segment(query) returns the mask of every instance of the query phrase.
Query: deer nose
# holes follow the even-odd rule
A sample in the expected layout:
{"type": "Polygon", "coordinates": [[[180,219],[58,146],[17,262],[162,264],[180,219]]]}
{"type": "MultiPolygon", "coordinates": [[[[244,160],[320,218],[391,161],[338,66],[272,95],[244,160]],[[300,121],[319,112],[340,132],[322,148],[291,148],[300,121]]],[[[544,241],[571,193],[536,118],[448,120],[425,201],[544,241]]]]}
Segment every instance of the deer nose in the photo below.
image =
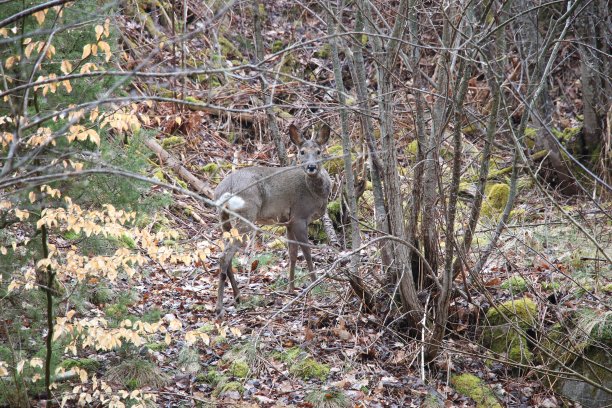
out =
{"type": "Polygon", "coordinates": [[[306,169],[310,172],[315,172],[317,170],[317,166],[314,164],[308,164],[306,167],[306,169]]]}

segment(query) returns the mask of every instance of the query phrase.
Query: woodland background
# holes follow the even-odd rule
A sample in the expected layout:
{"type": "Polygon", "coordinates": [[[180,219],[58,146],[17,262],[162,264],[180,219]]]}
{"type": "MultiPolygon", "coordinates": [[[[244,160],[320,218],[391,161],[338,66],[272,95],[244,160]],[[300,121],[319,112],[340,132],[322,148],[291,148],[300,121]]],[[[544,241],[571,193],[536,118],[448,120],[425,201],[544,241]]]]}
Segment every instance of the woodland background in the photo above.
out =
{"type": "MultiPolygon", "coordinates": [[[[610,347],[612,343],[611,282],[611,8],[608,1],[373,1],[76,0],[24,1],[0,0],[0,406],[300,406],[304,407],[513,406],[603,406],[611,401],[610,347]],[[234,305],[226,296],[227,315],[214,318],[218,260],[222,237],[211,195],[215,185],[233,169],[248,165],[289,165],[295,155],[285,132],[291,122],[306,130],[329,124],[333,129],[326,166],[335,183],[326,218],[310,226],[320,284],[290,296],[286,291],[288,262],[283,227],[265,228],[234,264],[245,301],[234,305]]],[[[298,276],[303,287],[309,286],[303,269],[298,276]]]]}

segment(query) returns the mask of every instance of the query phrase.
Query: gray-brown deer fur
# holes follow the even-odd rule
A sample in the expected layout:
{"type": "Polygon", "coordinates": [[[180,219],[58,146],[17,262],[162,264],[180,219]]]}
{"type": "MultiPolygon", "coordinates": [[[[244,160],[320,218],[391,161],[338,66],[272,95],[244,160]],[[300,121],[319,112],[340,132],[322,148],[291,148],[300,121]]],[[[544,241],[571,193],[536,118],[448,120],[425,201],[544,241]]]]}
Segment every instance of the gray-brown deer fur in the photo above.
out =
{"type": "MultiPolygon", "coordinates": [[[[250,222],[262,225],[281,224],[286,226],[290,262],[289,277],[289,292],[294,290],[295,267],[299,245],[305,258],[311,279],[316,280],[308,238],[307,229],[310,222],[320,218],[326,210],[331,187],[331,180],[327,172],[322,166],[322,151],[329,138],[330,128],[325,124],[313,139],[305,139],[293,124],[289,128],[290,139],[298,148],[298,166],[288,167],[263,167],[257,166],[240,169],[227,176],[215,189],[215,198],[224,231],[230,231],[232,227],[237,229],[243,237],[252,227],[238,217],[231,216],[226,210],[232,211],[250,222]]],[[[237,303],[239,299],[239,289],[232,271],[232,259],[243,243],[235,239],[226,241],[224,250],[219,260],[220,272],[216,311],[219,316],[223,313],[223,297],[225,282],[228,277],[237,303]]]]}

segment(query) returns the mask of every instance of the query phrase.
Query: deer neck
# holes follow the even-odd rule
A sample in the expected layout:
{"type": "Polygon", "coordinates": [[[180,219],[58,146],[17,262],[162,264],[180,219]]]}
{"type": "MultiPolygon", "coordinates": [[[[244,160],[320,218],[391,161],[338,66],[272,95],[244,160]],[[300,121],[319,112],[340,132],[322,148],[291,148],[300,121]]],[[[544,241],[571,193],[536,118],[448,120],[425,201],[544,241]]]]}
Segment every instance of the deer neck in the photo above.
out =
{"type": "Polygon", "coordinates": [[[307,187],[312,194],[323,199],[327,199],[329,195],[330,191],[330,183],[327,174],[324,169],[320,169],[322,170],[315,176],[305,175],[305,178],[307,187]]]}

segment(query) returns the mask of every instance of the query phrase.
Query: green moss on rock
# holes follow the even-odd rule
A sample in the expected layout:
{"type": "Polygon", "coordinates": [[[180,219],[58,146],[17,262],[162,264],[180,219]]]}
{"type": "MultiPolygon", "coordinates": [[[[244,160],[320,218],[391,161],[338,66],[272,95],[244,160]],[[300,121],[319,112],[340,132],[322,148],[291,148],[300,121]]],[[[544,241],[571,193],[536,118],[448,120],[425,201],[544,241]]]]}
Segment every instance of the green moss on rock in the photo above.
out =
{"type": "Polygon", "coordinates": [[[504,208],[508,200],[510,192],[510,188],[507,184],[503,183],[498,183],[491,186],[487,194],[486,199],[483,203],[482,210],[483,215],[490,217],[500,213],[504,208]]]}
{"type": "Polygon", "coordinates": [[[86,370],[91,373],[96,372],[100,367],[100,362],[96,360],[87,358],[80,359],[68,359],[63,361],[60,366],[67,370],[75,367],[86,370]]]}
{"type": "Polygon", "coordinates": [[[491,325],[503,325],[508,323],[508,321],[514,322],[524,329],[531,327],[535,322],[538,311],[537,304],[531,299],[525,296],[524,298],[506,301],[498,305],[497,308],[493,308],[489,309],[486,315],[491,325]]]}
{"type": "Polygon", "coordinates": [[[479,378],[472,374],[466,373],[463,374],[452,376],[451,383],[458,392],[473,399],[476,403],[476,408],[502,408],[501,403],[500,405],[491,389],[479,378]]]}

